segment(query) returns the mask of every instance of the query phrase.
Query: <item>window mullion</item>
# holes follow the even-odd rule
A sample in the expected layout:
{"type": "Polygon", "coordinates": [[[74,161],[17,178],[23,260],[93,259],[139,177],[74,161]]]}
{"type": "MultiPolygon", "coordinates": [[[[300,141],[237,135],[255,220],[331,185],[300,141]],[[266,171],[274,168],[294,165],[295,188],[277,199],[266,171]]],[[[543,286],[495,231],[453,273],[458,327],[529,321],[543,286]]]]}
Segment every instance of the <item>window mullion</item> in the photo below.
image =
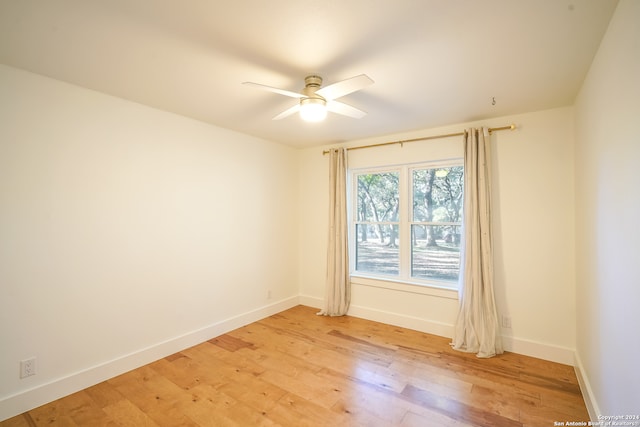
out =
{"type": "Polygon", "coordinates": [[[410,279],[411,273],[411,250],[410,246],[411,242],[411,232],[410,221],[411,217],[410,176],[410,169],[405,165],[401,170],[399,183],[400,205],[400,246],[399,250],[400,254],[400,277],[406,280],[410,279]]]}

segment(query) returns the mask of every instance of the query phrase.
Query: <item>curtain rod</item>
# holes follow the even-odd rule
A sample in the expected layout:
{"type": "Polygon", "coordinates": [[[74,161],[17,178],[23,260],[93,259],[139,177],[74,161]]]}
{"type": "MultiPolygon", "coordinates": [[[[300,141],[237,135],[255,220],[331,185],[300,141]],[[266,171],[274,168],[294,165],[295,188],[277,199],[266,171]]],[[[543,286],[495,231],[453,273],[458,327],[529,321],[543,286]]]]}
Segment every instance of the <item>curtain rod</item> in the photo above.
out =
{"type": "MultiPolygon", "coordinates": [[[[360,146],[350,147],[345,149],[348,151],[362,149],[381,146],[397,144],[403,145],[405,143],[435,139],[447,138],[450,137],[461,136],[465,134],[465,131],[461,132],[422,137],[411,139],[394,141],[374,144],[360,146]]],[[[490,134],[495,131],[510,130],[516,130],[516,124],[510,124],[512,125],[504,126],[500,127],[490,128],[488,130],[490,134]]],[[[327,150],[323,151],[323,155],[327,155],[330,151],[327,150]]]]}

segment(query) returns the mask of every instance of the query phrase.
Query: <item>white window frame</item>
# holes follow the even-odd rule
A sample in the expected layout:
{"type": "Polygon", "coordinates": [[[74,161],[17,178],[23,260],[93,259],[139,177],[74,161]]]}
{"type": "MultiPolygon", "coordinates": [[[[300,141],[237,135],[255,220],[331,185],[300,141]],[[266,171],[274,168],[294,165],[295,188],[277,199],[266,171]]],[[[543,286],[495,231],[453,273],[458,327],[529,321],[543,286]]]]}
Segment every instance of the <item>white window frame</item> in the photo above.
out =
{"type": "MultiPolygon", "coordinates": [[[[421,294],[425,294],[454,299],[458,299],[458,283],[449,281],[433,279],[423,279],[411,277],[411,224],[425,224],[425,222],[413,221],[411,209],[413,205],[412,176],[412,170],[419,169],[446,168],[450,167],[463,166],[463,159],[459,158],[443,160],[401,164],[388,166],[368,167],[351,169],[348,172],[347,193],[348,200],[349,246],[350,254],[355,254],[356,242],[356,224],[361,222],[357,220],[357,175],[397,172],[399,176],[399,196],[400,200],[398,220],[399,256],[399,275],[382,275],[356,271],[356,260],[354,255],[350,256],[350,273],[352,283],[366,286],[377,287],[421,294]]],[[[450,223],[436,223],[440,225],[446,225],[450,223]]]]}

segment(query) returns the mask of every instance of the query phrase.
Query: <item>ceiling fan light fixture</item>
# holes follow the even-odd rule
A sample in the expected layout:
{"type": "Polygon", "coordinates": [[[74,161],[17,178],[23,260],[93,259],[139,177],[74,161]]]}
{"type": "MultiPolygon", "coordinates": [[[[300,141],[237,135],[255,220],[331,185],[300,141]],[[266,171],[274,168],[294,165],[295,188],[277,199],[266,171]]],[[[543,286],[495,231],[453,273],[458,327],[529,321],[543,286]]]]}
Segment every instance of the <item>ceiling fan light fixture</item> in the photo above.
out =
{"type": "Polygon", "coordinates": [[[362,74],[357,76],[334,83],[328,86],[322,87],[322,77],[315,75],[310,75],[305,78],[305,86],[299,93],[251,82],[244,82],[243,84],[263,90],[298,99],[298,103],[272,118],[272,120],[280,120],[299,112],[302,119],[309,122],[319,122],[325,119],[328,111],[337,114],[358,119],[366,116],[365,112],[349,105],[335,100],[339,98],[360,90],[374,83],[368,76],[362,74]]]}
{"type": "Polygon", "coordinates": [[[300,100],[300,116],[304,121],[311,122],[318,122],[323,120],[327,117],[326,100],[319,97],[312,97],[310,98],[304,98],[300,100]]]}

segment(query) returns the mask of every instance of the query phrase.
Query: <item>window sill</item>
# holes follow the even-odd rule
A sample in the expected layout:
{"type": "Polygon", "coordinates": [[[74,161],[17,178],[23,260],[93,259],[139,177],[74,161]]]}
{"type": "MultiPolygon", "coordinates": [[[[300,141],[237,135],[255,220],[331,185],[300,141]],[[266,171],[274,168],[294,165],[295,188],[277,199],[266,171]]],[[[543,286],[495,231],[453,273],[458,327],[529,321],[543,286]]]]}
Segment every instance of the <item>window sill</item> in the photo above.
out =
{"type": "Polygon", "coordinates": [[[351,274],[351,283],[356,285],[380,288],[387,289],[416,294],[427,295],[443,298],[459,300],[458,290],[441,286],[425,284],[421,284],[389,279],[374,278],[366,276],[351,274]]]}

